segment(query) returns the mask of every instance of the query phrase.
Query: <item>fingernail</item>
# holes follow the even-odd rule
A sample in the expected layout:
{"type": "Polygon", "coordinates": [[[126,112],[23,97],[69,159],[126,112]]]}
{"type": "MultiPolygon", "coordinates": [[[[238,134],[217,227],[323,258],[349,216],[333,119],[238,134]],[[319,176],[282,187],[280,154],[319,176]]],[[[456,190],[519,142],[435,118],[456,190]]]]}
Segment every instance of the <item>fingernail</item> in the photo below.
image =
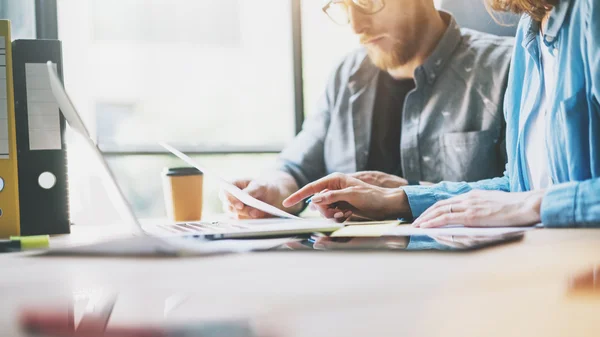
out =
{"type": "Polygon", "coordinates": [[[311,202],[319,203],[323,201],[323,197],[321,196],[313,196],[311,200],[311,202]]]}
{"type": "Polygon", "coordinates": [[[344,216],[344,213],[342,212],[338,212],[334,214],[334,218],[338,219],[344,216]]]}
{"type": "Polygon", "coordinates": [[[413,222],[412,227],[417,228],[421,227],[420,226],[419,224],[415,223],[414,224],[413,222]]]}
{"type": "Polygon", "coordinates": [[[245,206],[241,203],[236,203],[235,207],[239,210],[242,210],[244,207],[245,206]]]}
{"type": "Polygon", "coordinates": [[[258,218],[259,216],[260,215],[258,210],[252,210],[251,212],[250,210],[250,215],[254,218],[258,218]]]}

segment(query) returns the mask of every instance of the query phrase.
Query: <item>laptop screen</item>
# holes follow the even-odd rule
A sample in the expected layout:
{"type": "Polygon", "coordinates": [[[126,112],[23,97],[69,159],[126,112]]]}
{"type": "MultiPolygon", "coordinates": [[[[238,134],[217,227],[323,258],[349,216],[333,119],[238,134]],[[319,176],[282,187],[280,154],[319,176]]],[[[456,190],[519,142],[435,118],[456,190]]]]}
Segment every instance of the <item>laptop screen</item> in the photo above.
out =
{"type": "Polygon", "coordinates": [[[95,156],[98,162],[93,167],[99,168],[99,172],[102,176],[108,192],[115,207],[119,213],[123,221],[129,226],[133,233],[138,234],[145,234],[130,205],[126,199],[123,192],[118,185],[115,177],[99,149],[94,142],[83,121],[64,88],[62,83],[57,73],[56,66],[49,61],[47,65],[50,83],[53,94],[56,99],[62,113],[70,127],[80,136],[83,142],[95,156]]]}

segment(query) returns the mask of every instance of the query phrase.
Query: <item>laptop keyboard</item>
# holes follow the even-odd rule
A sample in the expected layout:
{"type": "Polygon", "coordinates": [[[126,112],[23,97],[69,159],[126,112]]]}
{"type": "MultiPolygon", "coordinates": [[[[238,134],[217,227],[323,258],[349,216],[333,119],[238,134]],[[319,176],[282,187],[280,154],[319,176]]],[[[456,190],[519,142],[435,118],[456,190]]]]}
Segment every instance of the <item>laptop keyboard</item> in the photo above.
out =
{"type": "Polygon", "coordinates": [[[218,221],[208,222],[201,221],[199,222],[190,222],[170,224],[160,225],[158,226],[170,232],[175,234],[190,233],[204,233],[211,232],[209,233],[227,232],[238,231],[247,229],[251,228],[247,225],[230,223],[218,221]]]}

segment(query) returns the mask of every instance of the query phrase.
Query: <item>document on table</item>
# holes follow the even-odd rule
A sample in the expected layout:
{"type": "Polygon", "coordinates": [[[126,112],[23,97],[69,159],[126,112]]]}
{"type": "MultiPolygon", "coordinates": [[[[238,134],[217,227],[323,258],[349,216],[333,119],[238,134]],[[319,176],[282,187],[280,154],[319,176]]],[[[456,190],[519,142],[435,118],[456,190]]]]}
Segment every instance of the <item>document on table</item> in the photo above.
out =
{"type": "Polygon", "coordinates": [[[272,215],[285,218],[296,219],[301,219],[301,218],[281,210],[271,205],[257,199],[251,196],[247,193],[236,186],[227,181],[214,171],[199,163],[188,156],[169,145],[169,144],[161,142],[160,145],[162,146],[170,152],[175,155],[188,164],[191,165],[204,173],[213,177],[220,181],[223,189],[247,205],[272,215]]]}

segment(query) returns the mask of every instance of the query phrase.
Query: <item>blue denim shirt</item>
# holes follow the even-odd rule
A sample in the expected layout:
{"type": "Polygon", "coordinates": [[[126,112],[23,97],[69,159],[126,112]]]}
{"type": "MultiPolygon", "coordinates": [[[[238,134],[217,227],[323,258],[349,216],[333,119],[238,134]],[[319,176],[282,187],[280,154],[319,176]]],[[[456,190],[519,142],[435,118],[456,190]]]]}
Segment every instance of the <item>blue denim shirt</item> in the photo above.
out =
{"type": "Polygon", "coordinates": [[[435,202],[476,189],[509,191],[518,192],[530,190],[524,147],[525,138],[522,133],[528,126],[531,114],[540,108],[540,100],[544,86],[544,76],[541,70],[540,49],[541,42],[551,48],[558,61],[556,93],[546,120],[546,141],[551,175],[554,185],[548,189],[542,203],[541,216],[544,225],[550,227],[583,227],[600,225],[600,23],[600,2],[596,0],[561,0],[552,12],[543,39],[540,37],[539,24],[526,15],[520,20],[504,104],[507,127],[506,137],[508,161],[504,177],[471,183],[441,183],[431,188],[413,187],[405,188],[414,218],[418,216],[435,202]],[[522,117],[525,122],[522,128],[519,122],[522,117]]]}

